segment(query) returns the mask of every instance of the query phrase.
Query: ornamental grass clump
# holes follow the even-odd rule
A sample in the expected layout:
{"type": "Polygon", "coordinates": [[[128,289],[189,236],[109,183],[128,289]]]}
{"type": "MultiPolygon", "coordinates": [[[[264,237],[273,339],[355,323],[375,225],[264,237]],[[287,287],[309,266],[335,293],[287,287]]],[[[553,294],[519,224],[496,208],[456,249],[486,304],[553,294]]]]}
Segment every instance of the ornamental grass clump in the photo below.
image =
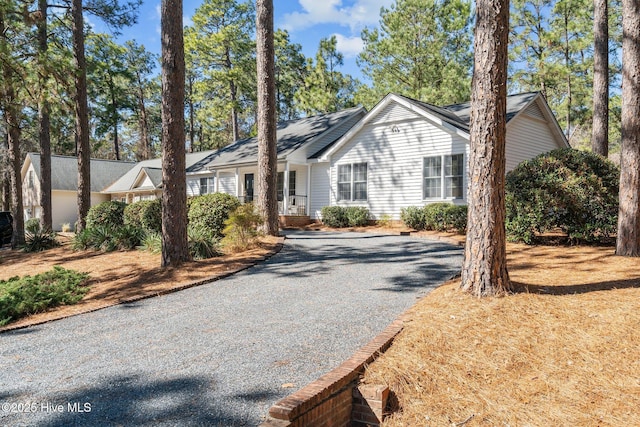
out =
{"type": "Polygon", "coordinates": [[[225,236],[221,241],[222,246],[227,250],[231,252],[238,252],[246,250],[255,245],[259,234],[258,227],[262,222],[261,216],[257,213],[253,204],[248,203],[238,207],[225,222],[225,227],[223,231],[225,236]]]}
{"type": "Polygon", "coordinates": [[[22,248],[24,252],[39,252],[59,246],[60,244],[57,239],[56,233],[50,230],[43,229],[38,219],[32,217],[25,225],[25,242],[22,248]]]}

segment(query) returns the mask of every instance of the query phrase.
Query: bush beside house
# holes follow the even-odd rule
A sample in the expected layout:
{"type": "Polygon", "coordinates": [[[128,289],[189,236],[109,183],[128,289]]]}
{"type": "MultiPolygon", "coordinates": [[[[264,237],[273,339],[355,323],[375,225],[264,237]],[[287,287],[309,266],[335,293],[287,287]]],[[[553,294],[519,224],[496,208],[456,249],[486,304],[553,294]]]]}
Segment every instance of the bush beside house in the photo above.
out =
{"type": "Polygon", "coordinates": [[[326,226],[338,228],[362,226],[367,225],[370,216],[369,211],[366,207],[356,206],[345,207],[339,206],[326,206],[321,209],[322,221],[326,226]]]}
{"type": "Polygon", "coordinates": [[[533,243],[537,234],[560,228],[572,242],[603,242],[616,232],[618,207],[619,169],[611,162],[597,154],[571,149],[559,149],[536,157],[519,165],[506,176],[506,228],[508,238],[513,241],[521,241],[529,244],[533,243]]]}
{"type": "Polygon", "coordinates": [[[434,203],[420,207],[412,206],[402,209],[401,214],[401,218],[405,225],[416,230],[455,231],[462,234],[466,231],[467,217],[467,206],[463,205],[455,205],[448,203],[434,203]]]}

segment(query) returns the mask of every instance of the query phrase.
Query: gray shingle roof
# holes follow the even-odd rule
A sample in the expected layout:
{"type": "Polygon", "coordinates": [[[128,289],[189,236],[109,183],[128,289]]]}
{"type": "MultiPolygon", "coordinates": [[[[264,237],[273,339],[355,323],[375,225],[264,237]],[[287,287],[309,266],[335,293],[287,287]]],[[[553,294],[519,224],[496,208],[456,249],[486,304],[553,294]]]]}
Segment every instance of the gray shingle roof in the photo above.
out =
{"type": "MultiPolygon", "coordinates": [[[[469,131],[471,107],[469,102],[440,107],[403,96],[402,97],[415,104],[420,106],[434,114],[446,122],[458,128],[467,132],[469,131]]],[[[539,95],[539,92],[530,92],[507,96],[507,123],[513,118],[537,96],[539,95]]]]}
{"type": "MultiPolygon", "coordinates": [[[[363,110],[360,106],[341,111],[283,122],[278,125],[277,132],[277,153],[278,159],[282,159],[308,143],[313,142],[328,130],[351,118],[356,114],[362,114],[363,110]]],[[[208,167],[223,166],[257,162],[258,146],[257,137],[240,140],[223,148],[213,155],[208,167]]],[[[337,138],[333,137],[326,143],[329,145],[335,142],[337,138]]]]}
{"type": "MultiPolygon", "coordinates": [[[[144,169],[156,188],[160,188],[162,181],[162,158],[157,158],[139,162],[133,165],[130,170],[125,173],[111,185],[102,190],[107,193],[115,193],[126,192],[131,190],[141,170],[144,169]]],[[[205,151],[186,154],[186,172],[196,172],[206,170],[204,167],[209,161],[208,159],[217,151],[209,150],[211,151],[205,151]]]]}
{"type": "MultiPolygon", "coordinates": [[[[136,163],[111,160],[91,159],[90,163],[91,185],[91,192],[99,192],[114,182],[133,167],[136,163]]],[[[53,190],[72,191],[77,191],[78,173],[77,158],[70,156],[51,155],[51,169],[52,171],[51,182],[53,190]]],[[[34,167],[39,181],[40,179],[40,153],[27,153],[34,167]]]]}

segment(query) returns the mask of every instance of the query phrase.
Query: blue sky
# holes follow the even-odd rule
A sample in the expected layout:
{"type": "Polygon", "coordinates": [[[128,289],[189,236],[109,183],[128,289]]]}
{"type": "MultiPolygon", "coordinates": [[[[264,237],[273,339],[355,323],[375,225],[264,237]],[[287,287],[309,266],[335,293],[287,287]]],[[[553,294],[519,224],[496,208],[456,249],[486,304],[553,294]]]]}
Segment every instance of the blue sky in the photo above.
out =
{"type": "MultiPolygon", "coordinates": [[[[314,56],[321,38],[337,35],[338,49],[345,56],[345,64],[342,71],[359,78],[361,77],[355,58],[362,48],[360,33],[365,26],[370,27],[378,25],[380,7],[390,7],[394,0],[274,0],[275,27],[289,30],[292,42],[302,44],[303,52],[308,57],[314,56]]],[[[139,12],[138,24],[132,27],[123,29],[120,41],[134,39],[154,53],[160,53],[160,2],[156,0],[144,0],[139,12]]],[[[192,15],[203,0],[184,0],[184,23],[188,26],[192,15]]],[[[96,23],[96,31],[100,31],[100,24],[96,23]]]]}

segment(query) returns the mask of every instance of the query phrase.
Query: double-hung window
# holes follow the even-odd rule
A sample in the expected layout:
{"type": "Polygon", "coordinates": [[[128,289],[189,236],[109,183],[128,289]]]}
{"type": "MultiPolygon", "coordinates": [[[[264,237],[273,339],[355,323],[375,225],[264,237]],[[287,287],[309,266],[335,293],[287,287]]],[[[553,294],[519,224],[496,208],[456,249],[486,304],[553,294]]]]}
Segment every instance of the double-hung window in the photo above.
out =
{"type": "Polygon", "coordinates": [[[200,178],[200,193],[201,195],[214,193],[215,189],[214,184],[214,178],[212,177],[208,177],[206,178],[200,178]]]}
{"type": "Polygon", "coordinates": [[[350,164],[338,165],[338,193],[337,195],[338,201],[362,201],[367,200],[367,163],[356,163],[350,164]]]}
{"type": "Polygon", "coordinates": [[[424,199],[444,198],[445,199],[458,199],[463,198],[464,157],[463,154],[436,156],[424,158],[423,165],[423,195],[424,199]]]}

